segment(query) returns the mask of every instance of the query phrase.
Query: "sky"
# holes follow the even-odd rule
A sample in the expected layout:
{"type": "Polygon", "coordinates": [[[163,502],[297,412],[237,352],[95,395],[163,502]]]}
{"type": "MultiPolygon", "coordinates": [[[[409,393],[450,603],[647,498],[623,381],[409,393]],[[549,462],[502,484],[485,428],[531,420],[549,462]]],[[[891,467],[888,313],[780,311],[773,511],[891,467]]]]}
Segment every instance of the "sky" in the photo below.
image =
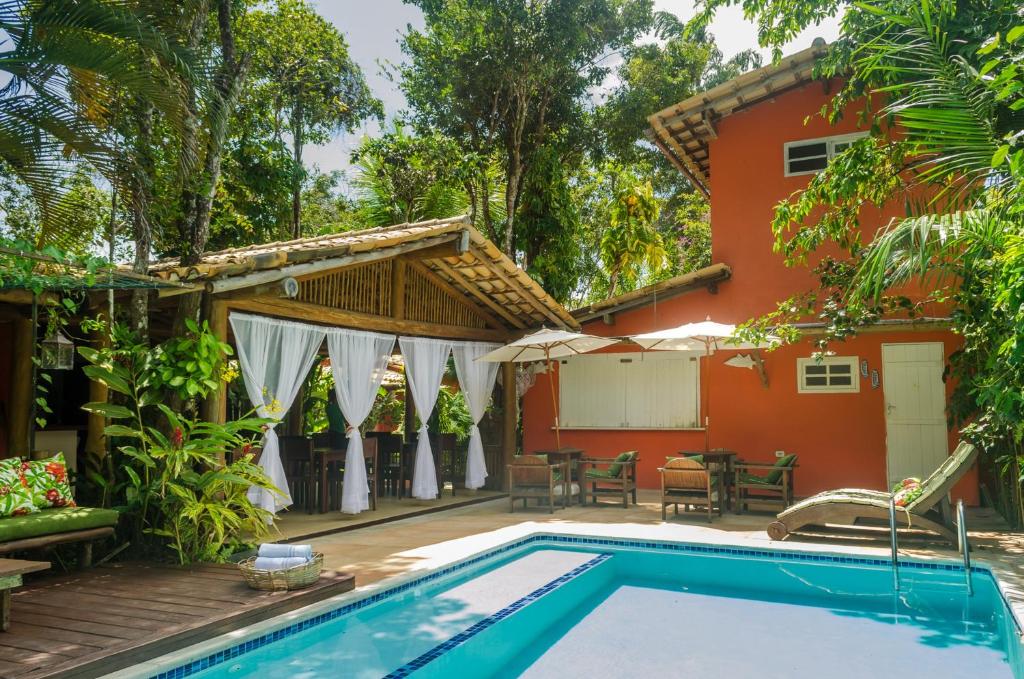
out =
{"type": "MultiPolygon", "coordinates": [[[[405,100],[396,83],[386,78],[384,65],[400,63],[403,59],[398,41],[409,25],[422,29],[423,20],[418,8],[407,5],[400,0],[312,0],[320,14],[333,23],[344,35],[349,45],[352,58],[362,68],[371,91],[382,100],[388,120],[405,107],[405,100]]],[[[303,151],[307,161],[318,166],[322,171],[345,170],[348,166],[348,156],[364,135],[375,136],[381,129],[374,120],[353,133],[341,134],[327,144],[320,146],[309,146],[303,151]]],[[[745,49],[757,46],[755,26],[744,19],[739,8],[731,7],[719,11],[711,28],[719,47],[727,58],[745,49]]],[[[815,36],[831,42],[839,35],[838,19],[834,19],[804,32],[784,49],[785,54],[809,47],[815,36]]],[[[654,0],[656,10],[670,11],[688,20],[694,13],[693,0],[654,0]]],[[[771,60],[769,50],[761,50],[766,64],[771,60]]]]}

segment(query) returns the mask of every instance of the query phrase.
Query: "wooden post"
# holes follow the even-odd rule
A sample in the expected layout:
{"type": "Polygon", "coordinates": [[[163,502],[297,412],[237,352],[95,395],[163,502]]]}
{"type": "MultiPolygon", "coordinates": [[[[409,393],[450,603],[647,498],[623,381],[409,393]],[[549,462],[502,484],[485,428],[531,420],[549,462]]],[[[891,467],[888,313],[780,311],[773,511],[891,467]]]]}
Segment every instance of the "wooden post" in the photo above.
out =
{"type": "Polygon", "coordinates": [[[501,363],[503,402],[502,446],[501,469],[492,472],[500,475],[502,489],[508,491],[508,477],[506,471],[507,465],[511,463],[516,452],[517,427],[518,423],[518,397],[517,393],[515,364],[510,362],[501,363]]]}
{"type": "MultiPolygon", "coordinates": [[[[107,455],[107,443],[104,431],[108,420],[101,414],[90,411],[87,417],[87,431],[84,449],[87,458],[91,457],[96,460],[102,460],[107,455]]],[[[106,402],[108,398],[108,389],[106,385],[96,380],[89,380],[89,402],[106,402]]],[[[92,339],[93,347],[97,349],[105,348],[109,343],[109,333],[103,330],[98,330],[92,332],[92,339]]],[[[105,307],[96,310],[98,320],[107,320],[109,317],[105,307]]]]}
{"type": "Polygon", "coordinates": [[[33,333],[32,322],[28,319],[16,319],[13,324],[12,366],[10,384],[9,415],[9,440],[8,451],[11,456],[30,456],[31,403],[34,398],[32,381],[33,333]]]}
{"type": "Polygon", "coordinates": [[[404,307],[405,297],[406,263],[401,257],[392,260],[391,301],[391,314],[394,319],[399,320],[405,320],[405,311],[404,307]]]}
{"type": "MultiPolygon", "coordinates": [[[[226,383],[221,382],[220,387],[206,398],[201,407],[201,416],[203,420],[218,423],[225,423],[227,415],[227,392],[226,383]]],[[[208,320],[210,329],[220,341],[226,342],[228,334],[228,307],[224,301],[214,299],[210,301],[208,320]]]]}

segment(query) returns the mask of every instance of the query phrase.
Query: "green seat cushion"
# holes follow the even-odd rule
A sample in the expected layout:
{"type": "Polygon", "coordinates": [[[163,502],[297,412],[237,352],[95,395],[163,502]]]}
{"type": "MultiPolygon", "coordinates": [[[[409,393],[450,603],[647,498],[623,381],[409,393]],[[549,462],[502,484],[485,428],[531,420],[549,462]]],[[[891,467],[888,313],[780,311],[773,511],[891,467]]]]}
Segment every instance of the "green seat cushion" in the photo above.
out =
{"type": "Polygon", "coordinates": [[[616,457],[614,463],[609,466],[607,471],[610,477],[616,477],[620,476],[622,469],[622,463],[627,462],[631,462],[636,456],[636,452],[632,451],[621,453],[616,457]]]}
{"type": "Polygon", "coordinates": [[[794,455],[787,455],[778,459],[771,470],[764,476],[758,476],[743,472],[739,474],[741,482],[745,483],[769,485],[778,485],[780,482],[785,469],[791,466],[798,456],[794,455]]]}
{"type": "Polygon", "coordinates": [[[610,471],[610,469],[605,470],[588,468],[585,474],[586,478],[603,479],[617,478],[617,475],[613,475],[610,471]]]}
{"type": "Polygon", "coordinates": [[[116,526],[120,513],[111,509],[72,507],[46,509],[26,515],[0,518],[0,542],[5,542],[68,532],[116,526]]]}

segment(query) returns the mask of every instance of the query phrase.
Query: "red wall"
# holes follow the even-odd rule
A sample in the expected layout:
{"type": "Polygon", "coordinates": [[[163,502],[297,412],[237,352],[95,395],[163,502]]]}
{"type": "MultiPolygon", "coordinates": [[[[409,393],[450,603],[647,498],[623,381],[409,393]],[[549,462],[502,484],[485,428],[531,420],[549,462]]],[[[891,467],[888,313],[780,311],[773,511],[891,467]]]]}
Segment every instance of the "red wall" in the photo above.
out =
{"type": "MultiPolygon", "coordinates": [[[[712,189],[711,208],[713,262],[729,264],[733,277],[720,285],[716,295],[701,290],[616,314],[614,326],[596,320],[583,327],[586,333],[619,337],[711,318],[718,322],[739,323],[774,309],[780,300],[815,287],[816,281],[809,267],[786,268],[780,255],[772,253],[771,221],[776,203],[805,186],[810,176],[784,177],[783,143],[857,131],[854,113],[832,127],[815,114],[830,99],[821,83],[813,83],[720,121],[717,139],[711,142],[712,189]]],[[[886,486],[886,439],[882,385],[872,390],[869,379],[862,379],[859,393],[802,394],[797,391],[796,359],[813,353],[809,340],[764,355],[770,387],[764,389],[755,371],[722,365],[737,351],[720,351],[711,358],[710,406],[712,447],[735,449],[743,459],[770,462],[776,449],[800,455],[795,492],[802,497],[826,489],[848,486],[882,489],[886,486]]],[[[564,430],[561,445],[582,447],[590,454],[603,456],[634,449],[640,451],[639,479],[641,487],[659,487],[657,468],[669,453],[703,449],[704,431],[594,430],[564,430]]],[[[881,374],[881,344],[888,342],[943,342],[947,356],[960,342],[949,332],[889,332],[864,334],[834,348],[838,354],[858,356],[881,374]]],[[[524,451],[554,447],[553,412],[546,375],[539,375],[535,386],[524,396],[524,451]]],[[[895,209],[862,214],[862,223],[872,230],[900,213],[895,209]]],[[[955,489],[967,502],[977,503],[977,480],[974,472],[955,489]]],[[[956,443],[955,433],[950,434],[950,451],[956,443]]],[[[944,315],[942,309],[930,309],[934,315],[944,315]]],[[[702,380],[709,377],[702,367],[702,380]]]]}

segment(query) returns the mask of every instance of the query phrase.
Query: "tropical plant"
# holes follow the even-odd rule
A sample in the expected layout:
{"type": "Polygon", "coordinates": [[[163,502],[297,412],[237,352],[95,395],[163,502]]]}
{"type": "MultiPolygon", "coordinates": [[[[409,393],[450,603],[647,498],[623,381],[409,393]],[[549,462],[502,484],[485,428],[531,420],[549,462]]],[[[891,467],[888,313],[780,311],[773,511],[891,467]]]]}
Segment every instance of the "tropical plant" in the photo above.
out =
{"type": "Polygon", "coordinates": [[[435,407],[435,429],[440,433],[455,434],[457,439],[461,443],[467,440],[473,423],[472,417],[469,412],[462,391],[443,384],[440,389],[435,407]]]}
{"type": "MultiPolygon", "coordinates": [[[[246,494],[253,487],[275,490],[261,468],[252,463],[251,448],[268,420],[250,417],[224,424],[196,421],[178,415],[165,405],[158,354],[122,326],[114,326],[108,348],[79,347],[80,354],[89,363],[83,370],[89,378],[105,385],[122,403],[94,402],[82,406],[87,411],[102,414],[115,422],[107,426],[104,433],[117,441],[112,454],[116,458],[107,469],[116,473],[106,477],[93,469],[89,479],[101,489],[106,500],[131,517],[133,540],[141,543],[147,535],[165,539],[181,563],[225,560],[243,539],[258,540],[267,534],[271,514],[251,503],[246,494]],[[230,463],[223,462],[229,453],[239,457],[230,463]]],[[[198,382],[196,394],[204,396],[210,392],[205,382],[198,382]]]]}
{"type": "Polygon", "coordinates": [[[145,99],[177,127],[184,123],[186,104],[183,82],[191,75],[194,62],[188,49],[169,40],[133,3],[87,0],[72,2],[49,2],[42,0],[0,0],[0,30],[6,37],[5,51],[0,52],[0,71],[5,77],[0,93],[0,161],[30,192],[39,211],[40,229],[34,240],[40,244],[74,244],[80,239],[75,209],[63,201],[65,178],[75,169],[74,160],[85,160],[115,186],[123,186],[124,174],[117,136],[104,119],[114,91],[123,90],[145,99]]]}
{"type": "Polygon", "coordinates": [[[609,226],[601,240],[601,257],[609,278],[609,296],[615,296],[620,280],[632,284],[643,271],[657,273],[666,265],[667,255],[660,235],[653,227],[658,215],[659,205],[653,194],[653,188],[650,182],[636,183],[628,182],[617,193],[611,205],[609,216],[609,226]]]}

